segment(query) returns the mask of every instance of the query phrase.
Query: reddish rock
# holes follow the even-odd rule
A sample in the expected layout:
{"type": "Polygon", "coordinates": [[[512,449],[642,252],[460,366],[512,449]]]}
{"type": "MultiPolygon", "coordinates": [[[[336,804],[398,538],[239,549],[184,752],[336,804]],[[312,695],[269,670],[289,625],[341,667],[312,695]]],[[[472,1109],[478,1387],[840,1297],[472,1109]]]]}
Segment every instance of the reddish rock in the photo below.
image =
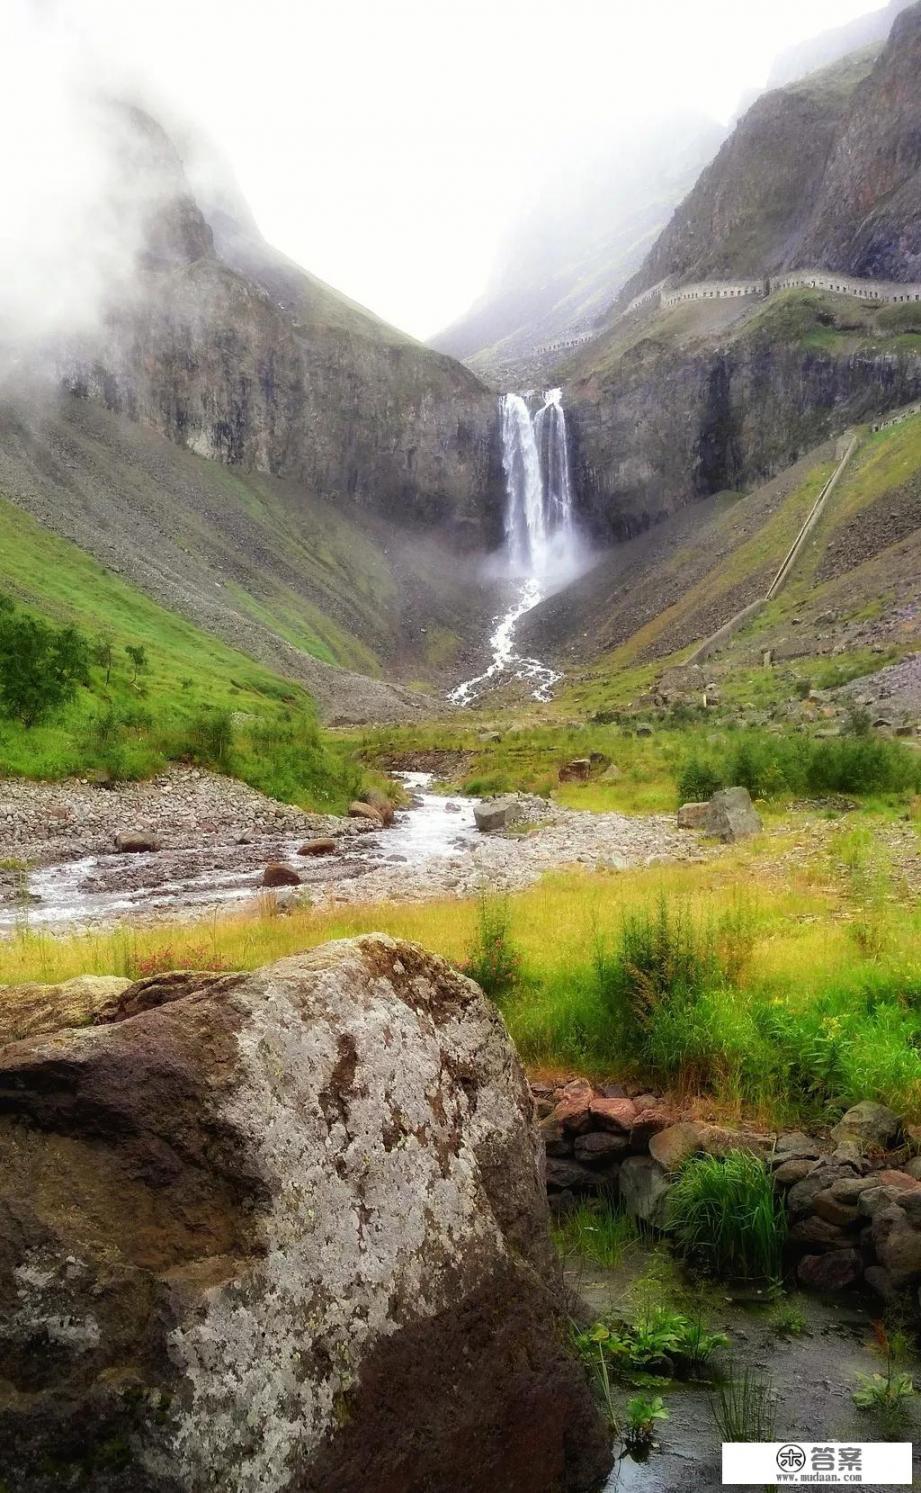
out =
{"type": "Polygon", "coordinates": [[[271,863],[264,870],[261,884],[267,888],[300,885],[300,876],[297,871],[281,863],[271,863]]]}
{"type": "Polygon", "coordinates": [[[631,1099],[625,1098],[604,1098],[597,1096],[591,1100],[590,1109],[591,1117],[594,1127],[630,1135],[636,1115],[636,1107],[631,1099]]]}
{"type": "Polygon", "coordinates": [[[115,846],[118,851],[124,853],[147,853],[160,851],[162,841],[154,834],[147,831],[123,831],[116,834],[115,839],[115,846]]]}
{"type": "Polygon", "coordinates": [[[591,771],[591,762],[589,758],[578,758],[571,761],[559,769],[559,783],[565,783],[577,781],[585,781],[589,779],[591,771]]]}
{"type": "Polygon", "coordinates": [[[298,848],[297,855],[302,856],[322,856],[336,853],[337,843],[333,838],[317,838],[304,843],[298,848]]]}
{"type": "Polygon", "coordinates": [[[862,1261],[857,1249],[843,1248],[823,1254],[810,1254],[803,1257],[797,1266],[797,1276],[801,1285],[815,1291],[832,1292],[848,1288],[860,1281],[863,1271],[862,1261]]]}
{"type": "Polygon", "coordinates": [[[790,1229],[788,1238],[793,1242],[830,1249],[849,1247],[852,1241],[846,1231],[813,1213],[795,1222],[790,1229]]]}
{"type": "Polygon", "coordinates": [[[921,1188],[921,1182],[903,1170],[889,1169],[884,1169],[872,1175],[878,1185],[892,1187],[900,1191],[915,1191],[921,1188]]]}
{"type": "Polygon", "coordinates": [[[841,1228],[848,1228],[856,1223],[859,1215],[856,1205],[844,1203],[836,1198],[830,1189],[818,1193],[813,1202],[813,1211],[819,1217],[841,1228]]]}
{"type": "Polygon", "coordinates": [[[578,1093],[559,1102],[548,1118],[555,1121],[569,1134],[580,1134],[592,1128],[591,1106],[592,1102],[592,1092],[589,1086],[587,1093],[578,1093]]]}
{"type": "Polygon", "coordinates": [[[383,820],[381,814],[369,804],[356,800],[349,805],[348,814],[350,818],[362,819],[378,826],[383,826],[383,820]]]}
{"type": "Polygon", "coordinates": [[[679,1122],[652,1136],[649,1141],[649,1152],[656,1161],[668,1171],[675,1171],[690,1157],[701,1150],[700,1132],[698,1126],[690,1122],[679,1122]]]}
{"type": "Polygon", "coordinates": [[[677,816],[677,828],[682,829],[703,829],[709,813],[709,802],[687,802],[679,808],[677,816]]]}
{"type": "Polygon", "coordinates": [[[370,789],[364,796],[363,801],[373,808],[385,826],[391,825],[396,817],[393,805],[385,793],[378,789],[370,789]]]}
{"type": "Polygon", "coordinates": [[[637,1113],[631,1129],[631,1148],[634,1152],[641,1153],[647,1150],[652,1137],[676,1123],[678,1118],[672,1112],[662,1106],[648,1107],[637,1105],[637,1113]]]}

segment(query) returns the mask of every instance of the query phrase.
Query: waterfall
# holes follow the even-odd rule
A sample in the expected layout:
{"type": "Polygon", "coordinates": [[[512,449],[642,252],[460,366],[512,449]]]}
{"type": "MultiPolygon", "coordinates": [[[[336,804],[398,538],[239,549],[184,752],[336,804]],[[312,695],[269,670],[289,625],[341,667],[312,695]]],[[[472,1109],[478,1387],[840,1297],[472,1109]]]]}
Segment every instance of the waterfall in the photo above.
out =
{"type": "Polygon", "coordinates": [[[552,389],[544,395],[544,404],[532,415],[524,396],[517,394],[501,395],[501,440],[507,499],[505,526],[507,556],[511,573],[544,579],[553,571],[555,561],[565,564],[571,557],[574,544],[572,485],[565,417],[560,389],[552,389]]]}
{"type": "Polygon", "coordinates": [[[456,704],[467,705],[505,677],[525,680],[533,684],[532,698],[546,702],[561,675],[538,660],[518,655],[514,640],[518,620],[545,597],[553,581],[568,578],[575,572],[578,545],[573,512],[572,478],[562,391],[554,387],[543,394],[543,404],[532,414],[528,402],[534,396],[510,393],[500,396],[500,421],[502,460],[506,489],[505,536],[505,569],[520,584],[512,604],[494,620],[489,642],[493,662],[484,673],[457,686],[448,697],[456,704]]]}

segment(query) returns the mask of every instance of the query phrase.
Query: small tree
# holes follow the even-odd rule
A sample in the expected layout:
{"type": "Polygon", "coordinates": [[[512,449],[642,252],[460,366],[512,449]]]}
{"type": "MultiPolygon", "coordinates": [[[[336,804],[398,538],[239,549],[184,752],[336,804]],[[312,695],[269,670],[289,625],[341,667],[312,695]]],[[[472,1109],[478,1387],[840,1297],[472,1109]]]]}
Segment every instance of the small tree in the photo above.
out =
{"type": "Polygon", "coordinates": [[[143,645],[132,645],[128,644],[125,650],[133,667],[131,683],[136,684],[140,674],[146,671],[148,664],[146,650],[143,645]]]}
{"type": "Polygon", "coordinates": [[[93,661],[105,670],[105,684],[107,688],[110,683],[111,671],[114,664],[114,650],[112,639],[106,635],[102,635],[97,640],[93,650],[93,661]]]}
{"type": "Polygon", "coordinates": [[[0,607],[0,708],[3,714],[20,720],[28,728],[73,699],[79,686],[89,684],[90,649],[86,639],[74,627],[56,628],[38,619],[17,612],[6,597],[0,607]]]}

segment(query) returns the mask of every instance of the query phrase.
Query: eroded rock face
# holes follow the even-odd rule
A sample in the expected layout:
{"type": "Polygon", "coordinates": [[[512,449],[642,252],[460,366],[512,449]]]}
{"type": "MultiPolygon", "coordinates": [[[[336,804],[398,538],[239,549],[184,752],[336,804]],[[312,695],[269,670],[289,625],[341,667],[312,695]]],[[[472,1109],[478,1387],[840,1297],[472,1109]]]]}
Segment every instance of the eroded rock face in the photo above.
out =
{"type": "Polygon", "coordinates": [[[0,1470],[10,1493],[85,1486],[99,1493],[274,1493],[347,1493],[372,1486],[384,1493],[589,1489],[607,1469],[607,1446],[580,1372],[564,1352],[559,1276],[547,1235],[543,1180],[527,1087],[501,1019],[476,986],[415,946],[375,936],[330,945],[249,975],[199,977],[185,988],[168,978],[125,990],[104,1024],[16,1041],[0,1052],[0,1470]]]}

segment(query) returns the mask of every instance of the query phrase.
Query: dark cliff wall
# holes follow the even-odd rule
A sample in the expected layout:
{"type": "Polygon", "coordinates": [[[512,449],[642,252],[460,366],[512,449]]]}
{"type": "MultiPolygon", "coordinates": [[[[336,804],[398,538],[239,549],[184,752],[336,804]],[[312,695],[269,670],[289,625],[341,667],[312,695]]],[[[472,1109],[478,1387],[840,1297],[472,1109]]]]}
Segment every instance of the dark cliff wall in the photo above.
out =
{"type": "Polygon", "coordinates": [[[493,537],[501,509],[501,478],[495,398],[468,369],[402,335],[273,251],[250,221],[216,217],[216,233],[189,187],[178,152],[160,126],[136,109],[114,110],[125,195],[137,203],[133,182],[144,181],[146,215],[136,283],[108,307],[103,329],[59,355],[58,364],[65,387],[145,423],[204,456],[278,476],[300,479],[315,495],[350,501],[402,522],[442,526],[471,547],[493,537]]]}
{"type": "Polygon", "coordinates": [[[680,357],[665,355],[632,370],[623,369],[602,391],[588,383],[572,385],[566,406],[573,435],[577,487],[583,516],[598,536],[630,537],[691,501],[723,490],[744,489],[782,469],[830,435],[921,395],[921,352],[880,353],[869,349],[847,353],[780,343],[766,335],[680,357]]]}

